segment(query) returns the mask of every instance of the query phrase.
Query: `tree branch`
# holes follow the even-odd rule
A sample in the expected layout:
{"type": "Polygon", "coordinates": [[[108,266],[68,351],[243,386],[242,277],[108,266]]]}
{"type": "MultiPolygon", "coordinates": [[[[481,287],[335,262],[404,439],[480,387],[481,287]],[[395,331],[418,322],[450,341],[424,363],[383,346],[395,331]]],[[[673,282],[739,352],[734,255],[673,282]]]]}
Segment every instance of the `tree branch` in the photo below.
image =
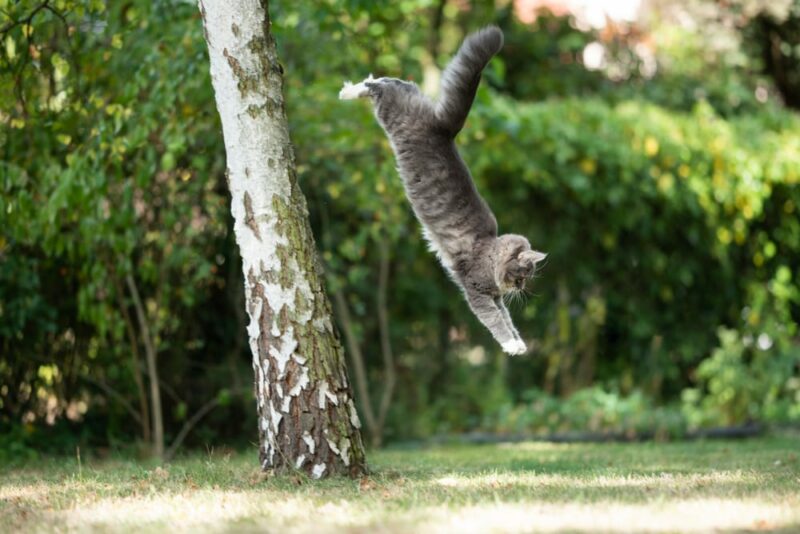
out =
{"type": "Polygon", "coordinates": [[[354,333],[348,305],[341,291],[337,289],[332,292],[336,313],[342,328],[347,346],[347,351],[351,357],[362,411],[367,427],[374,440],[378,427],[372,407],[369,393],[363,354],[354,333]]]}
{"type": "Polygon", "coordinates": [[[127,399],[120,393],[104,382],[95,379],[82,373],[78,378],[96,386],[110,397],[118,401],[135,420],[140,424],[142,423],[142,419],[140,415],[133,407],[127,399]]]}
{"type": "Polygon", "coordinates": [[[396,382],[395,366],[390,337],[387,298],[390,262],[389,248],[386,239],[381,239],[378,243],[380,256],[379,279],[377,297],[377,306],[381,348],[384,367],[384,386],[378,414],[378,433],[382,437],[384,423],[393,394],[396,382]]]}
{"type": "Polygon", "coordinates": [[[30,25],[34,18],[40,11],[49,7],[49,0],[45,0],[33,9],[28,16],[17,20],[13,20],[2,28],[0,28],[0,38],[4,38],[9,31],[20,25],[30,25]]]}
{"type": "Polygon", "coordinates": [[[126,327],[126,331],[131,349],[131,354],[133,362],[133,372],[139,398],[140,410],[141,414],[140,423],[142,427],[142,437],[147,442],[151,442],[149,409],[148,402],[141,370],[141,361],[134,325],[124,301],[124,290],[118,277],[112,272],[111,277],[114,283],[118,301],[118,305],[126,327]]]}
{"type": "Polygon", "coordinates": [[[152,413],[154,454],[159,458],[163,458],[164,450],[164,438],[163,419],[156,358],[157,356],[150,332],[144,308],[134,278],[129,273],[126,277],[126,283],[131,294],[140,327],[140,332],[145,349],[148,372],[150,379],[151,407],[152,413]]]}
{"type": "MultiPolygon", "coordinates": [[[[187,420],[168,449],[164,454],[164,460],[168,461],[173,458],[178,449],[192,429],[195,427],[198,422],[221,403],[218,395],[208,401],[197,410],[192,417],[187,420]]],[[[235,389],[230,391],[230,395],[240,395],[249,390],[241,389],[235,389]]]]}

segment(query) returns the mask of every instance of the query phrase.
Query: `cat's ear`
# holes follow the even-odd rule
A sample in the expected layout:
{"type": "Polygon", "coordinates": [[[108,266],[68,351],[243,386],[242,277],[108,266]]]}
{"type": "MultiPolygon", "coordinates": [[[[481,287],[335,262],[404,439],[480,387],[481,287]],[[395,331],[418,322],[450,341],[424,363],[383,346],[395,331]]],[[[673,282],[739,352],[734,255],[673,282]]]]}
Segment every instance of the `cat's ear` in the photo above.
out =
{"type": "Polygon", "coordinates": [[[539,251],[531,250],[520,253],[519,258],[522,262],[526,260],[535,264],[540,262],[544,260],[547,256],[547,254],[539,251]]]}

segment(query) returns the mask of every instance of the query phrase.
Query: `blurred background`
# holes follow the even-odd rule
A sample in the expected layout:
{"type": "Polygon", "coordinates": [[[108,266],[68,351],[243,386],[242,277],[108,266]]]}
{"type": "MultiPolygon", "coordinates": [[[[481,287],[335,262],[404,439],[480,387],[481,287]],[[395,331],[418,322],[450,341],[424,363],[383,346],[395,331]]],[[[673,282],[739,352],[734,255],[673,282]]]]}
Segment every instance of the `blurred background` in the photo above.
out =
{"type": "MultiPolygon", "coordinates": [[[[544,435],[572,433],[679,437],[697,429],[748,424],[785,425],[800,423],[800,304],[797,281],[800,276],[800,0],[581,0],[321,0],[271,1],[270,12],[284,70],[288,117],[305,193],[368,443],[374,445],[464,433],[544,435]],[[491,22],[505,30],[506,46],[489,66],[459,145],[503,232],[521,233],[550,257],[526,298],[512,305],[512,316],[532,350],[523,357],[505,357],[426,248],[404,195],[387,142],[366,103],[337,101],[342,81],[372,74],[408,78],[434,94],[442,68],[467,33],[491,22]]],[[[257,441],[242,280],[224,175],[225,158],[197,5],[186,1],[0,1],[0,461],[28,460],[47,453],[147,454],[153,444],[153,405],[163,417],[168,454],[191,448],[241,447],[257,441]]]]}

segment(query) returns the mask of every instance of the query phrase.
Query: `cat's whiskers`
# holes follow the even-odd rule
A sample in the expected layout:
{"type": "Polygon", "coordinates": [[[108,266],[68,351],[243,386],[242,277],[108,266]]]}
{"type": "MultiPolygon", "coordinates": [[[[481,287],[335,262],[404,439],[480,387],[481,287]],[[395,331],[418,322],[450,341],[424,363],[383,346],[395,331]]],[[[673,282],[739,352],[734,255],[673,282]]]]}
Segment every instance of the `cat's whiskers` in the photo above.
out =
{"type": "Polygon", "coordinates": [[[515,306],[519,303],[525,303],[525,295],[523,289],[512,288],[502,296],[503,302],[508,306],[515,306]]]}

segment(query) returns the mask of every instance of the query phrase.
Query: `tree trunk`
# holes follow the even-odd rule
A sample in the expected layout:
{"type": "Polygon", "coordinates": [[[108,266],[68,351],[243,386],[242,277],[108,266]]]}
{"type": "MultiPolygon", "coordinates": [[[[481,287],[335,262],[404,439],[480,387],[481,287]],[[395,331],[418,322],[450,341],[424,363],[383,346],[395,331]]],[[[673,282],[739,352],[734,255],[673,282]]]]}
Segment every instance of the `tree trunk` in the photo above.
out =
{"type": "Polygon", "coordinates": [[[211,65],[211,76],[222,125],[227,157],[227,177],[232,199],[234,230],[242,258],[246,303],[250,322],[247,328],[255,375],[261,467],[265,470],[285,471],[297,468],[316,478],[342,472],[355,476],[366,472],[364,450],[341,347],[331,319],[331,307],[323,286],[305,199],[298,186],[282,92],[283,72],[270,31],[267,0],[199,0],[211,65]]]}
{"type": "Polygon", "coordinates": [[[140,332],[145,349],[147,370],[150,378],[150,389],[152,417],[152,435],[153,455],[160,460],[164,457],[164,430],[160,391],[160,383],[157,362],[157,354],[149,327],[145,309],[133,276],[129,274],[125,279],[132,297],[140,326],[140,332]]]}

